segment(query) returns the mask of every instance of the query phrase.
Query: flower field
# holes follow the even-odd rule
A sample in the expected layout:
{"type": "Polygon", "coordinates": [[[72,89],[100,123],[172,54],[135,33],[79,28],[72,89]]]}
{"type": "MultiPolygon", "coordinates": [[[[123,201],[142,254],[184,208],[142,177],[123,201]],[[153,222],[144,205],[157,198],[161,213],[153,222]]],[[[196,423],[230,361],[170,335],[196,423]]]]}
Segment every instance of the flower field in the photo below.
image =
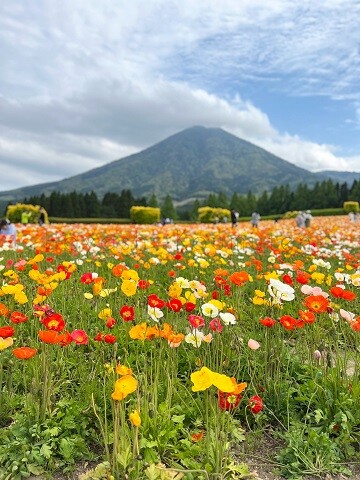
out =
{"type": "Polygon", "coordinates": [[[246,478],[250,473],[241,456],[246,445],[263,442],[266,434],[278,439],[282,448],[269,453],[280,476],[290,478],[331,473],[350,473],[349,465],[360,461],[360,367],[360,225],[343,217],[314,218],[311,228],[298,229],[293,220],[263,222],[258,230],[245,223],[233,229],[228,225],[183,225],[149,226],[125,225],[18,225],[18,241],[14,249],[5,237],[0,240],[0,480],[20,479],[35,475],[70,474],[78,463],[89,459],[92,467],[82,479],[192,479],[197,480],[246,478]]]}

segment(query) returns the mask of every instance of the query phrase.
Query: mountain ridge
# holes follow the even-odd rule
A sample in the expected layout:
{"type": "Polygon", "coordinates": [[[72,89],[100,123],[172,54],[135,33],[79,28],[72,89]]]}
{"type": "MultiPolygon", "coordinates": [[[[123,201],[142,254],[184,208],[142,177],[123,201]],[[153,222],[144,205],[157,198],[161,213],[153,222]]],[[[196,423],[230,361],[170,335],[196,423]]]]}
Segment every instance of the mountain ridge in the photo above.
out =
{"type": "Polygon", "coordinates": [[[197,126],[180,131],[137,153],[110,162],[94,169],[54,182],[49,182],[0,192],[0,201],[14,202],[33,195],[48,195],[53,191],[68,193],[72,191],[83,193],[94,191],[101,197],[108,192],[118,192],[128,188],[137,197],[155,195],[161,199],[168,194],[176,201],[182,202],[189,198],[204,198],[211,193],[222,192],[230,195],[234,192],[245,195],[250,189],[255,195],[284,184],[294,187],[299,183],[305,183],[310,186],[327,178],[347,178],[360,178],[360,172],[320,172],[314,173],[299,167],[253,144],[219,128],[209,128],[197,126]]]}

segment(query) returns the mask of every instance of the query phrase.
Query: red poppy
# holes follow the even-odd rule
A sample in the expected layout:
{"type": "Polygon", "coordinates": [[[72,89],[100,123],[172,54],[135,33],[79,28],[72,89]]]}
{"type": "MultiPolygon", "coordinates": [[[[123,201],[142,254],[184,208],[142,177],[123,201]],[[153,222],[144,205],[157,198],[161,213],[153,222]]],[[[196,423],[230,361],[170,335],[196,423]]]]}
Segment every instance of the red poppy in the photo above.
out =
{"type": "Polygon", "coordinates": [[[221,322],[220,318],[216,317],[217,318],[213,318],[209,323],[209,325],[210,329],[216,332],[221,333],[222,329],[223,331],[223,326],[221,322]]]}
{"type": "Polygon", "coordinates": [[[116,324],[116,319],[115,319],[111,317],[109,317],[106,321],[106,323],[105,323],[108,328],[113,328],[116,324]]]}
{"type": "Polygon", "coordinates": [[[94,338],[95,341],[103,341],[104,335],[102,332],[100,332],[96,334],[94,338]]]}
{"type": "Polygon", "coordinates": [[[45,317],[42,321],[43,325],[49,330],[53,330],[59,332],[63,330],[65,326],[65,322],[61,314],[55,313],[53,314],[45,317]]]}
{"type": "Polygon", "coordinates": [[[150,282],[146,280],[139,280],[138,283],[138,287],[143,290],[148,289],[150,286],[150,282]]]}
{"type": "Polygon", "coordinates": [[[199,328],[204,326],[205,324],[203,317],[196,315],[189,315],[188,320],[191,326],[195,328],[199,328]]]}
{"type": "Polygon", "coordinates": [[[298,271],[295,279],[298,283],[303,284],[308,284],[311,279],[311,275],[309,273],[302,271],[298,271]]]}
{"type": "Polygon", "coordinates": [[[224,294],[227,296],[231,296],[231,288],[229,284],[226,284],[222,286],[223,290],[224,290],[224,294]]]}
{"type": "Polygon", "coordinates": [[[134,320],[135,314],[134,308],[135,307],[131,306],[124,305],[120,310],[120,315],[126,323],[134,320]]]}
{"type": "Polygon", "coordinates": [[[258,321],[264,326],[265,326],[269,328],[273,327],[276,323],[276,320],[273,319],[269,317],[265,317],[263,318],[262,318],[258,321]]]}
{"type": "Polygon", "coordinates": [[[175,312],[179,312],[182,308],[182,304],[180,300],[178,299],[173,298],[166,302],[166,306],[171,310],[175,312]]]}
{"type": "Polygon", "coordinates": [[[0,337],[4,338],[2,339],[7,338],[13,336],[15,331],[13,327],[11,326],[2,326],[4,327],[0,327],[0,337]]]}
{"type": "Polygon", "coordinates": [[[66,346],[72,343],[73,340],[70,333],[67,331],[66,331],[61,334],[62,340],[61,338],[60,345],[62,346],[66,346]]]}
{"type": "Polygon", "coordinates": [[[289,330],[293,330],[296,326],[297,320],[291,316],[289,315],[283,315],[279,320],[279,321],[285,329],[289,330]]]}
{"type": "Polygon", "coordinates": [[[236,408],[239,404],[241,400],[242,396],[241,394],[232,393],[228,393],[220,391],[218,391],[218,401],[219,407],[223,410],[232,410],[236,408]]]}
{"type": "Polygon", "coordinates": [[[282,278],[283,282],[289,285],[292,285],[293,284],[293,280],[291,276],[288,274],[284,274],[282,278]]]}
{"type": "Polygon", "coordinates": [[[109,344],[114,344],[116,342],[117,338],[115,335],[109,334],[105,334],[103,338],[104,342],[108,343],[109,344]]]}
{"type": "Polygon", "coordinates": [[[10,317],[10,321],[15,324],[17,324],[25,322],[28,320],[28,317],[24,314],[21,312],[17,311],[13,311],[10,317]]]}
{"type": "Polygon", "coordinates": [[[37,353],[37,349],[36,348],[24,347],[18,347],[20,348],[15,348],[12,352],[15,357],[19,359],[29,359],[33,357],[37,353]]]}
{"type": "Polygon", "coordinates": [[[196,305],[194,303],[190,302],[186,302],[184,306],[186,311],[188,312],[192,312],[196,307],[196,305]]]}
{"type": "Polygon", "coordinates": [[[80,281],[85,284],[89,284],[93,283],[93,279],[94,280],[91,272],[87,272],[81,276],[80,281]]]}
{"type": "Polygon", "coordinates": [[[356,297],[355,293],[345,289],[338,286],[335,286],[330,289],[330,293],[335,297],[338,298],[342,298],[346,300],[354,300],[356,297]]]}
{"type": "Polygon", "coordinates": [[[328,306],[329,308],[329,303],[328,299],[321,295],[310,295],[305,298],[305,304],[309,310],[315,313],[320,313],[327,312],[328,306]]]}
{"type": "Polygon", "coordinates": [[[159,298],[156,294],[152,294],[148,296],[148,305],[152,307],[163,308],[165,304],[165,302],[159,298]]]}
{"type": "Polygon", "coordinates": [[[257,395],[253,395],[255,396],[250,397],[248,403],[248,405],[253,414],[257,414],[263,410],[263,400],[257,395]]]}
{"type": "Polygon", "coordinates": [[[83,330],[78,329],[76,330],[75,330],[70,334],[73,341],[78,345],[83,345],[88,344],[88,337],[85,331],[83,330]]]}

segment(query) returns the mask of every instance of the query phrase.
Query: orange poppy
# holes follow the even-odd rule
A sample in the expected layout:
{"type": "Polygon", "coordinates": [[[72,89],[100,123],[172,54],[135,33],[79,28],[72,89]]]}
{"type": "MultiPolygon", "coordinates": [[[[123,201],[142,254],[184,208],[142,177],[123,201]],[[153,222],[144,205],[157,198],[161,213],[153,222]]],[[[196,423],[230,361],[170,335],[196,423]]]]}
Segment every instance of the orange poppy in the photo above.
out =
{"type": "Polygon", "coordinates": [[[235,272],[228,277],[229,281],[239,286],[243,285],[243,284],[250,279],[249,274],[245,271],[241,271],[239,272],[235,272]]]}
{"type": "Polygon", "coordinates": [[[315,313],[321,313],[326,312],[329,306],[329,302],[328,299],[321,295],[311,295],[305,298],[305,304],[309,310],[315,313]]]}
{"type": "Polygon", "coordinates": [[[11,326],[2,326],[4,327],[0,327],[0,337],[5,338],[11,337],[13,336],[15,331],[13,327],[11,326]]]}
{"type": "Polygon", "coordinates": [[[15,348],[12,352],[15,357],[19,359],[24,360],[29,359],[35,356],[37,352],[37,350],[36,348],[24,347],[18,347],[20,348],[15,348]]]}
{"type": "Polygon", "coordinates": [[[58,344],[63,341],[64,337],[64,335],[60,334],[56,331],[52,330],[38,330],[38,335],[41,341],[45,343],[52,344],[58,344]]]}
{"type": "Polygon", "coordinates": [[[28,317],[24,314],[21,312],[17,311],[13,311],[11,314],[10,319],[11,322],[15,324],[17,324],[25,322],[28,320],[28,317]]]}
{"type": "Polygon", "coordinates": [[[300,318],[306,323],[308,323],[310,324],[315,322],[315,316],[313,312],[309,311],[304,311],[300,310],[299,313],[300,318]]]}
{"type": "Polygon", "coordinates": [[[5,304],[1,303],[0,304],[0,316],[8,316],[9,312],[9,310],[7,306],[5,304]]]}
{"type": "Polygon", "coordinates": [[[191,434],[191,440],[195,443],[196,443],[202,440],[204,436],[204,432],[202,429],[200,432],[191,434]]]}

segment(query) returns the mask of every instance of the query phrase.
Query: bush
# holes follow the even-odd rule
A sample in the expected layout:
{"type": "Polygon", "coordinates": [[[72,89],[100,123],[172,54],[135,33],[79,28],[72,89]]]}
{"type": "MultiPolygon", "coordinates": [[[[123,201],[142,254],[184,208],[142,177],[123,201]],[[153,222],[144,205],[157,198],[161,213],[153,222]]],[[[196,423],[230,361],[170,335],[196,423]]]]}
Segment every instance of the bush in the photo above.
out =
{"type": "Polygon", "coordinates": [[[344,202],[343,207],[344,211],[348,214],[348,213],[352,212],[356,213],[359,212],[359,202],[355,201],[346,201],[348,202],[344,202]]]}
{"type": "Polygon", "coordinates": [[[160,222],[160,208],[153,207],[133,206],[130,210],[130,218],[133,223],[140,224],[151,224],[160,222]]]}
{"type": "Polygon", "coordinates": [[[230,221],[230,210],[221,208],[215,208],[206,206],[198,209],[198,220],[202,223],[215,223],[222,222],[226,217],[226,221],[230,221]]]}
{"type": "MultiPolygon", "coordinates": [[[[39,220],[41,207],[39,205],[25,204],[18,203],[15,205],[10,205],[7,207],[6,216],[12,223],[21,223],[23,214],[26,213],[28,214],[28,223],[38,223],[39,220]]],[[[49,223],[48,216],[47,212],[44,209],[45,215],[45,223],[49,223]]],[[[27,223],[26,221],[22,223],[27,223]]]]}

